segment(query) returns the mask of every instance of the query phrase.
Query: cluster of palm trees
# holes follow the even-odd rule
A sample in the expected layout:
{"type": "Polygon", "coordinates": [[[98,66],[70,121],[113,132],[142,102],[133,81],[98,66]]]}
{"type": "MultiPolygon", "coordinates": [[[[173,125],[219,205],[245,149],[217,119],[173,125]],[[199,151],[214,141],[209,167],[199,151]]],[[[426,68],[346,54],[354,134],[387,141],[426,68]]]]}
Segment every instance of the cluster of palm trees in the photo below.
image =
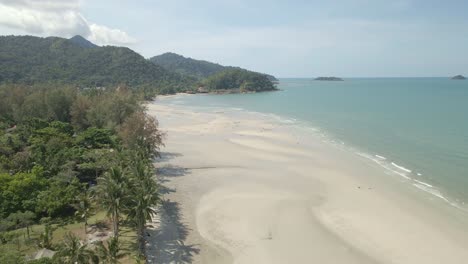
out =
{"type": "Polygon", "coordinates": [[[159,197],[157,183],[154,177],[153,167],[149,160],[138,156],[125,167],[118,166],[112,168],[97,179],[97,185],[88,193],[83,194],[76,206],[76,213],[85,221],[85,233],[87,230],[87,221],[91,214],[91,207],[94,199],[96,204],[105,210],[111,222],[112,226],[113,236],[108,240],[106,246],[103,242],[98,242],[93,250],[78,238],[71,233],[66,235],[64,241],[59,247],[55,259],[61,263],[119,263],[118,259],[125,255],[120,252],[119,235],[120,224],[123,220],[136,228],[138,246],[140,258],[145,256],[145,226],[146,222],[151,220],[156,213],[155,208],[159,201],[159,197]]]}
{"type": "Polygon", "coordinates": [[[106,245],[101,241],[97,242],[94,250],[84,243],[76,236],[72,233],[67,233],[64,238],[63,242],[58,246],[58,252],[54,256],[51,262],[53,263],[68,264],[84,263],[103,264],[117,264],[121,262],[118,260],[125,256],[125,253],[122,253],[120,249],[120,245],[117,238],[113,237],[106,241],[106,245]]]}
{"type": "MultiPolygon", "coordinates": [[[[104,243],[98,242],[91,247],[71,233],[66,235],[62,244],[58,246],[58,250],[53,260],[54,263],[118,263],[123,254],[120,247],[119,238],[120,223],[129,224],[136,229],[137,236],[138,252],[137,260],[141,260],[145,255],[145,225],[156,213],[155,209],[160,200],[157,183],[154,177],[154,168],[152,162],[153,158],[159,156],[159,147],[163,145],[162,140],[165,134],[158,130],[157,120],[141,111],[129,117],[129,121],[120,128],[119,135],[125,147],[119,153],[118,161],[110,165],[107,172],[97,178],[97,184],[79,197],[75,207],[77,216],[84,220],[85,228],[85,233],[87,233],[88,218],[93,214],[92,208],[94,204],[105,210],[112,224],[113,236],[104,243]]],[[[50,242],[50,239],[45,242],[50,242]]]]}
{"type": "Polygon", "coordinates": [[[101,206],[107,210],[107,214],[111,220],[113,228],[113,237],[119,237],[119,224],[123,215],[125,215],[127,221],[135,226],[137,231],[139,250],[141,254],[144,254],[145,244],[144,235],[145,223],[151,220],[156,213],[155,208],[159,201],[159,196],[156,182],[153,176],[153,169],[152,165],[147,163],[145,159],[138,159],[133,161],[129,169],[124,170],[118,167],[111,168],[109,172],[98,178],[98,183],[95,190],[98,202],[101,206]]]}

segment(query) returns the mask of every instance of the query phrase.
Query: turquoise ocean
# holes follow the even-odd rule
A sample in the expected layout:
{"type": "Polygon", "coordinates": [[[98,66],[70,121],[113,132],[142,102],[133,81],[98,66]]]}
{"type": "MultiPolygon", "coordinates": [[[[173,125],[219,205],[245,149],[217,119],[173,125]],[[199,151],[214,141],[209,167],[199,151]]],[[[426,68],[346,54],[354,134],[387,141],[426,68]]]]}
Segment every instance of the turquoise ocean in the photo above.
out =
{"type": "Polygon", "coordinates": [[[292,120],[297,125],[311,127],[328,138],[330,142],[338,142],[347,146],[358,154],[377,163],[386,169],[391,170],[416,187],[449,203],[464,210],[468,209],[468,81],[457,81],[444,78],[351,78],[341,82],[315,81],[311,79],[281,79],[278,86],[282,91],[250,94],[204,95],[186,96],[167,101],[167,103],[216,109],[225,108],[276,115],[287,120],[292,120]]]}

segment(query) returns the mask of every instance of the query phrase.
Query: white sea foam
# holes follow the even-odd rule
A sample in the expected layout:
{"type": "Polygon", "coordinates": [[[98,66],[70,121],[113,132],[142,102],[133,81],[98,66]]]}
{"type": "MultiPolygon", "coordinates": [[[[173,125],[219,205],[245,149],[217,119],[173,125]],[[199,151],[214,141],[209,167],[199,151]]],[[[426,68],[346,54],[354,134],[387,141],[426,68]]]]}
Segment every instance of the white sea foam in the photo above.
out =
{"type": "Polygon", "coordinates": [[[241,111],[245,110],[242,108],[234,107],[229,109],[231,109],[232,110],[237,111],[241,111]]]}
{"type": "Polygon", "coordinates": [[[382,160],[386,160],[387,159],[383,156],[377,155],[374,156],[382,160]]]}
{"type": "Polygon", "coordinates": [[[430,184],[417,180],[413,179],[413,180],[419,184],[421,184],[431,188],[432,188],[434,187],[430,184]]]}
{"type": "Polygon", "coordinates": [[[390,163],[397,168],[406,172],[411,173],[412,171],[408,169],[393,162],[390,163]]]}
{"type": "MultiPolygon", "coordinates": [[[[399,169],[405,171],[405,173],[394,169],[390,166],[386,160],[382,159],[382,157],[384,158],[386,157],[375,155],[370,155],[366,153],[358,152],[355,153],[360,156],[370,160],[378,164],[382,167],[393,173],[398,175],[402,177],[407,180],[411,180],[411,178],[407,175],[405,174],[409,171],[405,168],[397,165],[399,169]]],[[[396,165],[392,162],[391,164],[394,166],[396,165]]]]}
{"type": "Polygon", "coordinates": [[[439,192],[441,191],[436,190],[436,189],[426,185],[427,184],[423,184],[416,183],[412,184],[419,189],[420,189],[433,195],[451,204],[453,204],[444,196],[439,192]]]}
{"type": "MultiPolygon", "coordinates": [[[[407,180],[412,182],[412,185],[421,190],[429,194],[441,199],[451,205],[457,208],[462,210],[467,211],[466,208],[461,207],[460,204],[452,201],[446,197],[437,189],[432,185],[428,183],[411,178],[408,174],[412,171],[408,169],[393,162],[389,163],[384,160],[377,155],[372,156],[366,153],[355,152],[360,156],[370,160],[380,165],[384,168],[393,173],[402,177],[407,180]],[[393,169],[395,167],[398,169],[393,169]]],[[[417,173],[418,177],[423,175],[421,173],[417,173]]]]}
{"type": "Polygon", "coordinates": [[[389,169],[391,168],[386,168],[390,170],[396,174],[408,180],[410,180],[412,179],[405,174],[401,172],[394,170],[389,169]]]}
{"type": "Polygon", "coordinates": [[[380,162],[380,160],[373,158],[375,157],[366,153],[358,152],[354,152],[358,155],[365,158],[370,160],[380,165],[384,165],[380,162]]]}
{"type": "MultiPolygon", "coordinates": [[[[432,185],[428,183],[414,179],[410,177],[411,170],[408,169],[393,162],[388,162],[383,156],[375,155],[370,155],[366,153],[360,152],[355,152],[355,154],[372,161],[378,164],[385,169],[390,173],[395,174],[400,176],[406,180],[412,183],[412,185],[420,190],[425,192],[442,200],[450,205],[455,207],[468,213],[468,211],[465,207],[460,205],[460,204],[464,205],[464,202],[456,202],[452,201],[446,197],[437,189],[432,185]]],[[[422,176],[421,172],[416,174],[419,176],[422,176]]]]}

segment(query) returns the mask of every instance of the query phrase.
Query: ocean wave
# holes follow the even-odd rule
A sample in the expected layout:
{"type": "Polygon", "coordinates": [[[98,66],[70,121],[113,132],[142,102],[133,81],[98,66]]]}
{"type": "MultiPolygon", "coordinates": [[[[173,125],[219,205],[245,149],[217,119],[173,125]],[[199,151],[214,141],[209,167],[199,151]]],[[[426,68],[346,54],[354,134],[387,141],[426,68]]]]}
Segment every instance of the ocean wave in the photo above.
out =
{"type": "Polygon", "coordinates": [[[404,167],[393,162],[391,162],[392,165],[397,168],[406,172],[411,173],[412,173],[412,171],[404,167]]]}
{"type": "Polygon", "coordinates": [[[382,160],[386,160],[386,157],[375,154],[377,155],[374,156],[382,160]]]}
{"type": "Polygon", "coordinates": [[[424,182],[414,179],[413,180],[419,184],[426,186],[430,188],[434,188],[434,186],[430,184],[424,182]]]}
{"type": "MultiPolygon", "coordinates": [[[[461,204],[453,201],[452,201],[446,197],[438,190],[430,185],[429,185],[425,183],[414,183],[413,186],[423,191],[441,199],[450,205],[462,211],[467,212],[468,212],[467,208],[464,207],[460,205],[461,204]]],[[[461,202],[462,205],[466,204],[463,202],[461,202]]]]}
{"type": "MultiPolygon", "coordinates": [[[[391,173],[395,174],[403,178],[412,184],[416,188],[440,199],[452,206],[464,211],[468,212],[467,208],[463,208],[464,202],[455,202],[446,197],[443,193],[434,186],[428,183],[415,179],[411,177],[412,171],[404,167],[393,162],[389,162],[385,157],[378,155],[371,155],[366,153],[360,152],[354,152],[358,155],[362,157],[372,161],[376,163],[391,173]]],[[[416,173],[417,176],[422,176],[422,173],[416,173]]]]}
{"type": "Polygon", "coordinates": [[[456,205],[450,201],[444,196],[443,197],[442,193],[438,190],[429,185],[428,187],[426,184],[417,183],[413,183],[413,186],[417,187],[417,188],[433,195],[453,205],[456,205]]]}
{"type": "Polygon", "coordinates": [[[356,152],[354,153],[360,156],[375,162],[379,164],[380,164],[379,160],[374,158],[375,157],[366,153],[360,152],[356,152]]]}
{"type": "Polygon", "coordinates": [[[231,109],[229,110],[238,111],[244,111],[245,109],[237,107],[232,107],[228,109],[231,109]]]}

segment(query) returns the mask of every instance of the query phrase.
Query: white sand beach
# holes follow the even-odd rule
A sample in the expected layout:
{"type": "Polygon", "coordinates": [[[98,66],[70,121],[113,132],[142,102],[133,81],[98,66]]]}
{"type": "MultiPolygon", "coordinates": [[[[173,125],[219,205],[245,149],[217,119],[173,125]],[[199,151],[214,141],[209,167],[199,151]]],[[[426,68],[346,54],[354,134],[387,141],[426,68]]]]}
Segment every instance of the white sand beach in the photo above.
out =
{"type": "Polygon", "coordinates": [[[162,160],[156,164],[164,200],[160,214],[148,230],[148,252],[150,263],[253,263],[257,264],[290,263],[359,263],[438,264],[443,263],[460,264],[468,262],[468,226],[465,214],[446,204],[441,200],[419,191],[396,175],[386,172],[375,163],[324,142],[315,135],[262,115],[238,112],[193,112],[189,108],[168,106],[156,103],[148,104],[148,112],[158,118],[161,129],[167,132],[166,145],[162,150],[162,160]]]}

